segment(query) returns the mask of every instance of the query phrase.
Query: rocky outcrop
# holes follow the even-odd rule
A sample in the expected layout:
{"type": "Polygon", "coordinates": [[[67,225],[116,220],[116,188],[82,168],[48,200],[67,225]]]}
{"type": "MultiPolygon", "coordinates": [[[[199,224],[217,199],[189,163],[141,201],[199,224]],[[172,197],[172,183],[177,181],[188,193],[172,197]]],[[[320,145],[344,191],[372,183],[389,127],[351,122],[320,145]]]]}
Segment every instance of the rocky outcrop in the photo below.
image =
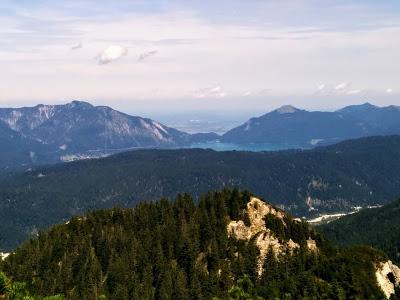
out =
{"type": "Polygon", "coordinates": [[[395,289],[400,283],[400,268],[393,264],[390,260],[385,262],[381,262],[376,265],[376,277],[378,285],[382,290],[387,298],[389,299],[391,295],[395,293],[395,289]]]}
{"type": "Polygon", "coordinates": [[[311,251],[318,251],[317,244],[316,246],[316,241],[310,238],[307,241],[307,248],[311,251]]]}
{"type": "Polygon", "coordinates": [[[3,260],[7,258],[10,254],[11,253],[6,253],[0,252],[0,260],[3,260]]]}
{"type": "MultiPolygon", "coordinates": [[[[254,241],[260,252],[258,267],[258,274],[262,275],[262,268],[264,260],[269,251],[272,250],[277,257],[285,251],[288,250],[293,251],[301,246],[290,238],[288,241],[280,241],[272,231],[265,226],[265,217],[272,215],[280,219],[285,227],[286,225],[284,219],[285,215],[282,211],[278,210],[272,206],[257,198],[253,197],[247,204],[246,211],[250,224],[248,227],[242,220],[236,221],[232,221],[228,224],[227,229],[228,235],[237,239],[249,241],[254,238],[254,241]]],[[[309,249],[315,251],[317,248],[315,241],[310,238],[307,243],[309,249]]]]}

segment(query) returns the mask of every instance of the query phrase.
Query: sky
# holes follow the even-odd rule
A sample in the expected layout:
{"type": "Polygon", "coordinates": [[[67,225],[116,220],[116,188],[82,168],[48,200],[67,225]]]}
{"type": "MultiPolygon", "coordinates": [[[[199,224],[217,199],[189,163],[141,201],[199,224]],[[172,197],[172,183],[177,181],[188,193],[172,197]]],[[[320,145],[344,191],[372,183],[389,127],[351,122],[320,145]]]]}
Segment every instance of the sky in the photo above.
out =
{"type": "Polygon", "coordinates": [[[90,0],[1,0],[0,5],[0,107],[28,106],[40,103],[51,104],[65,103],[74,99],[83,100],[100,105],[108,105],[133,114],[155,115],[191,112],[262,113],[285,104],[291,104],[300,108],[331,110],[347,105],[368,102],[378,105],[400,104],[400,1],[316,0],[241,1],[231,0],[176,1],[172,0],[120,0],[116,1],[90,0]]]}

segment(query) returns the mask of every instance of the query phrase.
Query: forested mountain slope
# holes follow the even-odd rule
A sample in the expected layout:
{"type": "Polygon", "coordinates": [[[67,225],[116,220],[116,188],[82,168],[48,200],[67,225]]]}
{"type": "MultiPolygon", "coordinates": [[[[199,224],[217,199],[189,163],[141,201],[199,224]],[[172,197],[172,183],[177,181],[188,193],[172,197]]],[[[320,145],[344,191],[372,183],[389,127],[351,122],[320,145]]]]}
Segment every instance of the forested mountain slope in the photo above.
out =
{"type": "Polygon", "coordinates": [[[318,229],[324,233],[328,237],[334,241],[342,245],[365,244],[381,249],[396,263],[400,263],[400,200],[379,208],[361,210],[359,213],[347,216],[340,219],[321,226],[318,229]]]}
{"type": "Polygon", "coordinates": [[[226,299],[230,296],[248,294],[253,299],[330,299],[381,299],[394,293],[399,280],[390,281],[400,270],[388,262],[384,254],[368,247],[339,248],[331,244],[304,222],[296,221],[281,211],[246,192],[223,190],[224,191],[205,195],[197,204],[187,195],[178,196],[174,202],[165,200],[140,204],[133,209],[116,209],[98,211],[73,219],[65,224],[56,226],[24,244],[5,260],[1,267],[13,280],[26,282],[32,293],[39,295],[63,294],[69,299],[139,299],[226,299]],[[393,272],[392,277],[385,271],[384,266],[393,272]],[[376,273],[381,276],[378,282],[376,273]]]}
{"type": "Polygon", "coordinates": [[[47,163],[54,162],[58,162],[54,155],[51,152],[51,148],[35,140],[25,136],[12,130],[0,122],[0,174],[11,170],[16,167],[16,161],[19,167],[35,164],[39,164],[43,162],[47,163]]]}
{"type": "Polygon", "coordinates": [[[2,222],[0,229],[0,251],[12,248],[39,229],[44,228],[90,210],[118,205],[131,207],[143,200],[152,200],[164,197],[174,197],[181,192],[187,192],[195,198],[205,192],[226,187],[238,187],[250,190],[298,216],[321,212],[350,210],[352,206],[361,206],[386,203],[400,196],[400,136],[376,137],[344,142],[333,146],[307,151],[291,151],[256,153],[252,152],[217,152],[209,150],[184,149],[180,150],[143,150],[124,153],[101,159],[81,161],[48,167],[39,168],[6,179],[0,182],[0,218],[2,222]]]}

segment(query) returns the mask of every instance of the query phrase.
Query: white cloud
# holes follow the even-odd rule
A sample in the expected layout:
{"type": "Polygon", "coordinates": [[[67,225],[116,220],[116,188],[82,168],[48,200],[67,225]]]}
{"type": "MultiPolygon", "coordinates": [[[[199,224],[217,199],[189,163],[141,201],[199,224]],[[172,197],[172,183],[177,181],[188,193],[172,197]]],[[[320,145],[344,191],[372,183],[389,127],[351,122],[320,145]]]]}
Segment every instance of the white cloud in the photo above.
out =
{"type": "Polygon", "coordinates": [[[128,49],[124,47],[116,45],[111,45],[106,48],[97,56],[98,62],[101,65],[107,64],[117,60],[127,55],[128,53],[128,49]]]}
{"type": "Polygon", "coordinates": [[[253,94],[252,91],[245,91],[243,94],[243,96],[247,97],[252,95],[253,94]]]}
{"type": "Polygon", "coordinates": [[[324,85],[326,84],[320,84],[317,88],[318,91],[320,91],[324,90],[326,86],[324,85]]]}
{"type": "Polygon", "coordinates": [[[159,52],[157,50],[153,50],[151,51],[145,52],[140,54],[138,58],[138,61],[142,61],[146,59],[151,56],[155,55],[159,52]]]}
{"type": "Polygon", "coordinates": [[[233,92],[235,93],[230,93],[231,96],[237,96],[235,97],[242,96],[247,97],[260,98],[271,95],[271,89],[267,89],[263,88],[264,89],[254,89],[248,90],[242,91],[244,90],[238,91],[233,92]]]}
{"type": "Polygon", "coordinates": [[[386,93],[392,93],[393,91],[393,89],[389,88],[386,90],[386,93]]]}
{"type": "Polygon", "coordinates": [[[198,89],[194,94],[195,98],[223,98],[227,96],[227,92],[223,90],[224,89],[220,86],[217,85],[215,86],[204,88],[198,89]]]}
{"type": "Polygon", "coordinates": [[[349,88],[350,83],[346,82],[342,82],[344,83],[341,83],[335,86],[335,90],[339,90],[338,91],[346,89],[348,86],[349,88]]]}
{"type": "Polygon", "coordinates": [[[354,89],[356,90],[351,90],[347,92],[348,95],[352,95],[359,94],[362,92],[360,89],[354,89]]]}

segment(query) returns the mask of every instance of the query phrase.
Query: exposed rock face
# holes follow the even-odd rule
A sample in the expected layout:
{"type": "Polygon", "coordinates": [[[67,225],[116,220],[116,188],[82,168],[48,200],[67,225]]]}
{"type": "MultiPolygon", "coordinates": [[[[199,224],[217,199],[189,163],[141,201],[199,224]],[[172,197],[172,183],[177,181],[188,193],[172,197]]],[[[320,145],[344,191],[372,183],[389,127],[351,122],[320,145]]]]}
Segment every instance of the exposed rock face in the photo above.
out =
{"type": "MultiPolygon", "coordinates": [[[[291,239],[286,242],[280,241],[270,229],[266,228],[264,218],[269,215],[273,215],[282,220],[283,224],[286,226],[284,219],[285,214],[259,199],[254,197],[252,197],[248,204],[246,209],[250,222],[250,226],[246,226],[242,220],[236,221],[232,221],[228,224],[227,229],[228,235],[237,239],[249,241],[255,236],[255,243],[259,249],[260,255],[258,265],[258,274],[262,275],[262,268],[264,260],[270,249],[273,251],[276,256],[288,249],[292,251],[300,247],[300,245],[291,239]]],[[[310,238],[307,243],[309,249],[315,251],[317,248],[315,241],[310,238]]]]}
{"type": "Polygon", "coordinates": [[[10,254],[11,253],[6,253],[0,252],[0,260],[3,260],[7,258],[10,254]]]}
{"type": "Polygon", "coordinates": [[[317,244],[316,246],[316,241],[310,238],[307,241],[307,248],[311,251],[318,251],[317,244]]]}
{"type": "Polygon", "coordinates": [[[391,295],[395,293],[395,287],[397,287],[400,283],[400,269],[399,267],[395,265],[389,260],[390,261],[379,263],[376,267],[376,276],[378,285],[382,290],[387,298],[390,298],[391,295]]]}

